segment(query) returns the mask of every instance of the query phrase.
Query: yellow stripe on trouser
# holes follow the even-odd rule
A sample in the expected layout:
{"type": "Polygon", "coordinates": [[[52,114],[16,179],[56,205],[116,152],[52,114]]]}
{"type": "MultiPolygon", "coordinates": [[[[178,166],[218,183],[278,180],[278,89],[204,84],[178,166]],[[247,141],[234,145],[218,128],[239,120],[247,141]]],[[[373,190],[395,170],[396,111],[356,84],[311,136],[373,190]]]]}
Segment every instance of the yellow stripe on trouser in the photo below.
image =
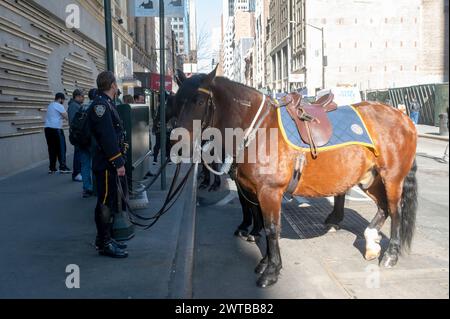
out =
{"type": "Polygon", "coordinates": [[[111,162],[115,160],[121,156],[123,155],[120,153],[116,155],[109,160],[111,162]]]}
{"type": "Polygon", "coordinates": [[[105,194],[103,204],[104,205],[106,204],[108,193],[108,170],[106,170],[105,173],[105,194]]]}

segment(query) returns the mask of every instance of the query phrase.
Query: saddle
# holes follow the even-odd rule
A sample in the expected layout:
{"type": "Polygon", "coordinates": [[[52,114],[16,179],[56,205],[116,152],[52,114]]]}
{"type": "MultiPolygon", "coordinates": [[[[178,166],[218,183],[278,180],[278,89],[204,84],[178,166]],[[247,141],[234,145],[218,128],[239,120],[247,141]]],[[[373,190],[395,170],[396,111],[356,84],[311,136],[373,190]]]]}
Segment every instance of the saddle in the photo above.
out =
{"type": "Polygon", "coordinates": [[[317,159],[317,148],[327,144],[330,140],[333,134],[332,125],[328,117],[327,113],[337,109],[337,105],[334,101],[334,94],[330,93],[322,97],[312,104],[308,103],[303,103],[301,95],[294,93],[288,94],[289,98],[285,97],[283,102],[289,114],[296,124],[297,128],[304,143],[310,145],[312,157],[317,159]]]}

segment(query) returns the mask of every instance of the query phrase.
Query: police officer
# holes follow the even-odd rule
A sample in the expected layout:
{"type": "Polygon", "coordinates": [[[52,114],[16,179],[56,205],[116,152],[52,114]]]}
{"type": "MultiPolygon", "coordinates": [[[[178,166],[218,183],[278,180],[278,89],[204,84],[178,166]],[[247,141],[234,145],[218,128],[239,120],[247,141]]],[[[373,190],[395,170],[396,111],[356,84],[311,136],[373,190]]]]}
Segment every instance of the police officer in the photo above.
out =
{"type": "Polygon", "coordinates": [[[98,94],[95,98],[90,108],[89,115],[89,120],[91,131],[97,145],[95,148],[93,160],[93,170],[95,175],[97,188],[97,203],[95,211],[95,220],[97,228],[97,235],[96,244],[99,254],[102,255],[117,258],[125,258],[129,255],[125,250],[126,246],[115,241],[111,238],[113,219],[113,214],[119,210],[119,205],[123,205],[121,197],[119,193],[118,185],[122,185],[123,194],[127,194],[126,184],[122,182],[126,173],[125,168],[125,159],[124,155],[126,151],[124,140],[124,130],[114,102],[114,99],[118,92],[118,88],[114,74],[111,72],[103,72],[97,77],[98,94]]]}

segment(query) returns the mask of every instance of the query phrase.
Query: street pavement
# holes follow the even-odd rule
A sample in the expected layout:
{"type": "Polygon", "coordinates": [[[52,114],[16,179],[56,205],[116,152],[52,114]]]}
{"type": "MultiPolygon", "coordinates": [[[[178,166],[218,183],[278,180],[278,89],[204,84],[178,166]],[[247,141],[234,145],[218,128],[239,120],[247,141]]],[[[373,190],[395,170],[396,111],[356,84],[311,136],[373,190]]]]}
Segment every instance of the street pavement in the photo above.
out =
{"type": "MultiPolygon", "coordinates": [[[[95,234],[94,213],[95,199],[81,199],[81,183],[72,182],[69,175],[47,175],[47,163],[0,180],[0,239],[2,255],[0,259],[0,298],[176,298],[190,295],[199,298],[448,298],[449,235],[448,196],[449,166],[441,161],[448,141],[420,138],[418,152],[419,207],[417,231],[411,255],[402,256],[396,269],[379,269],[377,261],[367,262],[363,259],[364,240],[362,234],[368,222],[375,215],[376,207],[357,191],[352,191],[346,204],[346,215],[342,230],[336,233],[326,233],[322,226],[323,219],[333,209],[329,199],[310,200],[301,198],[283,204],[283,229],[280,244],[284,267],[278,284],[268,289],[258,289],[255,283],[257,278],[253,271],[265,250],[263,239],[257,246],[232,236],[241,221],[242,213],[232,184],[214,193],[200,190],[196,215],[189,215],[188,204],[193,192],[188,188],[171,210],[149,231],[137,230],[136,236],[129,244],[130,258],[123,260],[115,260],[97,255],[93,245],[95,234]],[[73,264],[80,267],[80,289],[67,289],[66,284],[66,267],[73,264]],[[195,229],[186,226],[196,216],[194,256],[189,255],[190,232],[195,229]],[[193,256],[193,271],[188,262],[193,256]]],[[[160,191],[158,182],[148,192],[150,207],[139,212],[149,217],[161,207],[166,192],[160,191]]],[[[385,223],[382,245],[386,249],[390,223],[385,223]]],[[[174,169],[171,165],[168,176],[169,183],[174,169]]]]}
{"type": "MultiPolygon", "coordinates": [[[[120,260],[99,256],[93,246],[96,233],[94,219],[95,198],[81,199],[81,183],[71,182],[71,175],[47,175],[47,163],[0,181],[0,196],[2,203],[0,211],[0,244],[1,248],[0,267],[0,298],[118,298],[122,299],[135,298],[167,298],[171,295],[170,288],[174,273],[174,264],[183,213],[184,195],[166,215],[148,232],[137,229],[135,238],[129,242],[129,258],[120,260]],[[80,268],[80,289],[68,289],[66,285],[66,267],[73,264],[80,268]]],[[[149,208],[138,212],[143,215],[151,216],[161,207],[166,193],[159,190],[160,185],[158,181],[148,192],[149,208]]],[[[175,166],[170,166],[168,175],[168,186],[175,166]]],[[[155,173],[157,167],[151,167],[155,173]]]]}
{"type": "MultiPolygon", "coordinates": [[[[198,207],[194,277],[194,298],[382,298],[449,298],[449,165],[441,162],[447,142],[431,139],[420,138],[418,148],[419,207],[417,221],[417,230],[411,254],[402,256],[395,269],[385,269],[378,266],[378,261],[364,261],[364,230],[376,212],[376,206],[369,200],[352,196],[352,200],[347,200],[343,229],[335,233],[326,233],[322,223],[333,208],[328,199],[305,200],[283,204],[282,232],[280,243],[283,262],[283,268],[278,284],[267,289],[257,288],[255,283],[257,278],[253,271],[265,250],[264,239],[256,246],[232,235],[241,220],[243,214],[236,198],[225,204],[205,206],[205,192],[200,192],[202,206],[198,207]]],[[[382,248],[386,249],[390,234],[388,221],[383,229],[382,248]]]]}

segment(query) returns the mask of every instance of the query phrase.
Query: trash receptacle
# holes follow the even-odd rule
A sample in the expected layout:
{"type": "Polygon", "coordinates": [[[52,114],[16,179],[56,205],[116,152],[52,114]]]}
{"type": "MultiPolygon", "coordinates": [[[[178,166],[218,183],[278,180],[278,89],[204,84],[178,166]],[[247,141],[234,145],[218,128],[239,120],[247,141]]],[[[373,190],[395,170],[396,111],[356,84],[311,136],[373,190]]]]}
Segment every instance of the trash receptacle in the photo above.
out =
{"type": "Polygon", "coordinates": [[[447,113],[443,113],[439,115],[439,133],[441,136],[445,136],[449,135],[448,124],[448,115],[447,113]]]}

